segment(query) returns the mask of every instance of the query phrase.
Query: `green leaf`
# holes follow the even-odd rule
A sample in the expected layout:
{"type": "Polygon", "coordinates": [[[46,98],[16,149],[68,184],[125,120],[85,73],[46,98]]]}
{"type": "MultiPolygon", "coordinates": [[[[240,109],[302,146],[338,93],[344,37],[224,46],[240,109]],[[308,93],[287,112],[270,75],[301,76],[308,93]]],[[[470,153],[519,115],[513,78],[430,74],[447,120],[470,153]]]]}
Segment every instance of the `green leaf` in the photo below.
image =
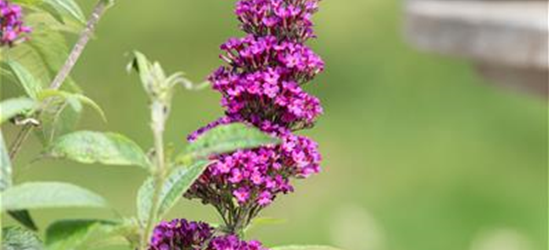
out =
{"type": "Polygon", "coordinates": [[[11,161],[9,156],[7,147],[3,138],[3,134],[0,129],[0,185],[0,192],[1,192],[12,186],[12,168],[11,161]]]}
{"type": "MultiPolygon", "coordinates": [[[[27,15],[25,19],[28,26],[33,27],[32,39],[4,52],[6,58],[16,61],[22,65],[45,87],[45,84],[51,82],[53,78],[64,64],[68,56],[68,47],[64,36],[61,31],[76,33],[81,30],[81,26],[77,26],[68,24],[61,24],[49,15],[43,12],[34,12],[27,15]]],[[[75,85],[70,76],[63,86],[75,85]]]]}
{"type": "Polygon", "coordinates": [[[40,250],[44,249],[42,243],[37,236],[37,235],[30,231],[21,228],[15,227],[8,227],[2,229],[2,239],[1,250],[40,250]]]}
{"type": "Polygon", "coordinates": [[[209,166],[210,162],[208,161],[196,161],[192,166],[188,166],[178,167],[172,170],[165,182],[161,192],[159,205],[158,216],[163,217],[177,202],[205,170],[209,166]]]}
{"type": "Polygon", "coordinates": [[[96,220],[62,220],[54,223],[47,228],[46,233],[46,246],[48,250],[82,250],[96,248],[108,245],[110,240],[117,236],[115,232],[119,224],[113,222],[96,220]]]}
{"type": "Polygon", "coordinates": [[[11,187],[2,193],[2,211],[8,211],[28,209],[60,208],[65,207],[91,207],[100,208],[107,207],[106,201],[100,196],[90,191],[72,184],[51,182],[30,182],[11,187]]]}
{"type": "MultiPolygon", "coordinates": [[[[12,177],[12,167],[7,148],[3,138],[3,134],[0,130],[0,193],[7,189],[11,187],[13,182],[12,177]]],[[[27,210],[21,210],[17,211],[8,211],[8,214],[14,219],[29,229],[34,231],[38,230],[38,229],[30,214],[27,210]]],[[[4,110],[2,107],[0,110],[4,110]]],[[[0,201],[1,204],[1,198],[0,201]]]]}
{"type": "MultiPolygon", "coordinates": [[[[33,28],[37,31],[33,33],[32,39],[29,42],[24,44],[28,45],[26,60],[21,62],[28,66],[30,71],[34,73],[31,69],[35,68],[40,71],[35,75],[44,83],[49,84],[64,64],[67,59],[69,50],[64,35],[61,31],[72,33],[76,33],[79,32],[80,28],[67,25],[62,25],[51,19],[39,14],[33,14],[27,19],[34,24],[33,28]]],[[[24,48],[21,48],[22,52],[26,52],[24,48]]]]}
{"type": "MultiPolygon", "coordinates": [[[[5,52],[6,58],[10,58],[11,60],[16,61],[25,67],[28,71],[32,73],[34,78],[37,79],[41,83],[45,85],[44,83],[49,82],[52,74],[45,60],[41,54],[32,47],[30,45],[30,40],[29,42],[23,43],[5,52]]],[[[17,79],[16,77],[13,78],[17,79]]]]}
{"type": "MultiPolygon", "coordinates": [[[[63,35],[62,32],[73,34],[79,34],[82,30],[83,26],[81,22],[75,20],[73,21],[63,20],[62,16],[56,17],[51,15],[57,13],[54,11],[40,11],[36,12],[28,13],[25,17],[25,21],[28,25],[32,25],[33,29],[32,37],[34,40],[37,35],[39,43],[34,43],[36,41],[30,40],[26,42],[32,42],[35,44],[40,44],[44,41],[53,39],[57,39],[64,40],[64,37],[54,37],[59,35],[63,35]]],[[[67,47],[65,43],[63,43],[58,47],[66,49],[67,47]]],[[[52,52],[51,56],[59,57],[60,58],[64,56],[63,54],[55,56],[52,52]]]]}
{"type": "Polygon", "coordinates": [[[24,89],[28,96],[34,99],[36,99],[38,93],[42,90],[42,86],[40,82],[31,74],[29,70],[19,63],[12,60],[5,62],[10,68],[13,74],[24,89]]]}
{"type": "Polygon", "coordinates": [[[133,54],[134,57],[130,63],[129,63],[127,68],[128,72],[134,69],[139,73],[142,82],[147,82],[149,77],[152,65],[144,54],[138,51],[134,51],[133,54]]]}
{"type": "Polygon", "coordinates": [[[149,90],[150,88],[151,83],[153,80],[152,70],[153,66],[151,62],[149,62],[149,61],[145,55],[140,52],[136,51],[133,52],[134,57],[130,63],[129,63],[127,68],[128,72],[132,69],[135,69],[138,73],[140,77],[140,81],[141,81],[145,90],[149,90]]]}
{"type": "MultiPolygon", "coordinates": [[[[177,202],[209,165],[210,161],[198,161],[188,168],[187,166],[174,168],[163,184],[158,203],[157,217],[162,218],[177,202]]],[[[140,189],[138,195],[138,202],[137,206],[139,219],[142,221],[147,221],[149,217],[152,204],[155,185],[154,179],[152,178],[147,179],[140,189]]]]}
{"type": "Polygon", "coordinates": [[[40,92],[37,96],[38,100],[43,101],[49,98],[55,97],[59,97],[70,103],[77,112],[80,112],[81,108],[78,103],[86,104],[97,112],[105,122],[106,120],[106,116],[104,112],[99,105],[89,98],[81,94],[77,93],[71,93],[66,91],[60,90],[47,89],[40,92]]]}
{"type": "Polygon", "coordinates": [[[155,183],[153,177],[148,177],[145,181],[141,186],[138,191],[137,198],[137,212],[140,223],[144,225],[146,224],[150,217],[150,210],[152,209],[153,199],[155,187],[155,183]]]}
{"type": "Polygon", "coordinates": [[[38,103],[32,99],[24,97],[16,98],[6,100],[0,103],[0,125],[7,121],[16,116],[33,110],[38,107],[38,103]]]}
{"type": "Polygon", "coordinates": [[[38,229],[29,211],[27,210],[18,210],[16,211],[8,211],[8,213],[12,218],[20,223],[27,228],[34,231],[37,231],[38,229]]]}
{"type": "Polygon", "coordinates": [[[98,163],[109,165],[131,165],[140,166],[148,170],[150,165],[147,157],[143,151],[136,143],[121,135],[112,133],[105,133],[86,131],[81,131],[62,136],[53,142],[46,150],[46,155],[56,158],[64,158],[87,164],[98,163]]]}
{"type": "Polygon", "coordinates": [[[72,0],[44,0],[45,3],[50,5],[51,6],[61,15],[68,15],[85,24],[86,20],[82,11],[76,2],[72,0]]]}
{"type": "Polygon", "coordinates": [[[10,1],[16,4],[21,5],[28,7],[31,7],[36,6],[42,3],[44,1],[42,0],[12,0],[10,1]]]}
{"type": "Polygon", "coordinates": [[[271,248],[271,250],[340,250],[340,249],[329,246],[311,245],[292,245],[288,246],[282,246],[271,248]]]}
{"type": "MultiPolygon", "coordinates": [[[[7,83],[12,83],[10,82],[16,83],[17,81],[17,80],[10,70],[3,68],[5,67],[0,67],[0,76],[2,80],[1,82],[0,80],[0,84],[7,83]]],[[[2,56],[0,55],[0,62],[2,62],[2,56]]],[[[0,54],[1,54],[4,53],[0,48],[0,54]]]]}
{"type": "Polygon", "coordinates": [[[58,98],[49,99],[49,104],[41,113],[41,126],[36,131],[37,136],[43,144],[44,146],[48,146],[53,141],[60,136],[73,132],[79,121],[82,108],[79,102],[71,102],[58,98]]]}
{"type": "Polygon", "coordinates": [[[207,132],[199,137],[187,147],[186,151],[177,158],[177,162],[182,162],[184,163],[197,158],[205,158],[213,154],[220,154],[234,151],[239,149],[254,148],[265,145],[279,143],[279,140],[267,135],[256,128],[240,123],[234,123],[232,124],[219,126],[207,132]]]}

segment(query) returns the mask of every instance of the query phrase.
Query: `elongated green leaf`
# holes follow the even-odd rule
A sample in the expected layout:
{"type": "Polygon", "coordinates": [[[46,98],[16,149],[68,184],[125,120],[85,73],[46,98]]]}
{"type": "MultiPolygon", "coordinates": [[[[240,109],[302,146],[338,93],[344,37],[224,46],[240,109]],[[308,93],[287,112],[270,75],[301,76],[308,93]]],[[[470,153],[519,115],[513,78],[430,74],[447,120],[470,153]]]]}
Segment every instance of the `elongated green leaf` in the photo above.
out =
{"type": "Polygon", "coordinates": [[[153,199],[155,187],[155,183],[153,177],[148,177],[141,186],[138,191],[137,198],[137,211],[139,222],[144,225],[150,217],[150,210],[152,209],[153,199]]]}
{"type": "Polygon", "coordinates": [[[160,197],[158,216],[162,217],[170,210],[205,170],[209,166],[210,162],[208,161],[196,161],[192,166],[188,166],[178,167],[173,170],[167,179],[162,190],[160,197]]]}
{"type": "Polygon", "coordinates": [[[74,250],[97,249],[101,246],[108,245],[108,242],[116,236],[115,234],[118,224],[113,222],[96,220],[65,220],[56,222],[49,226],[46,231],[46,246],[48,250],[74,250]]]}
{"type": "Polygon", "coordinates": [[[108,206],[107,205],[106,201],[100,196],[90,191],[72,184],[52,182],[31,182],[11,187],[2,193],[2,211],[8,211],[28,209],[58,208],[65,207],[94,207],[99,208],[108,206]]]}
{"type": "MultiPolygon", "coordinates": [[[[53,39],[57,39],[64,40],[64,38],[56,38],[52,36],[63,35],[62,32],[73,34],[78,34],[82,31],[83,27],[82,23],[78,21],[66,20],[62,20],[62,16],[54,17],[50,14],[55,11],[50,11],[50,13],[45,12],[35,12],[29,13],[25,16],[25,20],[28,25],[33,25],[33,30],[32,37],[34,40],[35,36],[39,36],[38,43],[32,42],[38,45],[45,41],[53,39]]],[[[66,44],[62,44],[58,46],[66,50],[67,46],[66,44]]],[[[55,56],[56,55],[51,54],[51,56],[59,57],[60,58],[65,56],[64,54],[55,56]]],[[[31,42],[30,40],[26,42],[31,42]]]]}
{"type": "Polygon", "coordinates": [[[22,114],[26,112],[31,111],[38,107],[38,103],[32,99],[24,97],[20,97],[22,98],[17,98],[9,99],[0,103],[0,124],[1,124],[20,114],[22,114]]]}
{"type": "Polygon", "coordinates": [[[59,14],[64,15],[69,15],[79,21],[85,24],[86,20],[82,11],[76,2],[72,0],[44,0],[45,2],[46,3],[53,7],[59,14]]]}
{"type": "Polygon", "coordinates": [[[35,99],[40,91],[42,90],[42,84],[31,74],[29,70],[19,63],[15,61],[11,60],[6,62],[6,63],[10,68],[13,74],[21,85],[29,97],[35,99]]]}
{"type": "Polygon", "coordinates": [[[0,192],[1,192],[12,186],[12,169],[11,160],[10,160],[7,147],[3,138],[3,134],[0,129],[0,185],[0,192]]]}
{"type": "MultiPolygon", "coordinates": [[[[14,61],[16,61],[22,65],[30,72],[34,75],[32,76],[44,85],[41,86],[44,87],[46,82],[50,81],[51,74],[50,70],[47,65],[45,59],[28,43],[23,43],[4,53],[7,54],[6,59],[8,57],[14,61]]],[[[18,78],[14,76],[15,80],[18,78]]]]}
{"type": "Polygon", "coordinates": [[[20,223],[27,228],[33,231],[37,231],[39,229],[38,228],[31,215],[29,211],[27,210],[19,210],[17,211],[8,211],[8,213],[12,218],[20,223]]]}
{"type": "Polygon", "coordinates": [[[271,248],[271,250],[340,250],[340,249],[329,246],[311,245],[292,245],[288,246],[283,246],[271,248]]]}
{"type": "MultiPolygon", "coordinates": [[[[197,161],[191,166],[178,167],[173,169],[163,185],[159,198],[159,204],[157,212],[157,216],[161,218],[170,210],[203,172],[209,164],[209,161],[197,161]]],[[[138,194],[138,215],[141,221],[147,221],[151,212],[152,207],[153,194],[155,186],[154,179],[150,177],[141,187],[138,194]]]]}
{"type": "Polygon", "coordinates": [[[87,164],[98,163],[109,165],[131,165],[140,166],[149,170],[149,162],[147,157],[141,148],[136,143],[121,135],[112,133],[105,133],[86,131],[81,131],[62,136],[53,142],[51,146],[46,149],[46,155],[56,158],[64,158],[87,164]]]}
{"type": "Polygon", "coordinates": [[[104,121],[106,121],[106,117],[104,112],[99,105],[89,98],[81,94],[77,93],[71,93],[66,91],[60,90],[47,89],[40,92],[37,97],[39,101],[43,101],[46,99],[53,97],[59,97],[68,102],[72,105],[75,110],[79,112],[81,110],[80,106],[76,105],[75,103],[79,103],[86,104],[98,113],[104,121]]]}
{"type": "Polygon", "coordinates": [[[210,155],[231,152],[240,149],[253,148],[265,145],[279,143],[279,140],[265,134],[256,128],[250,127],[240,123],[234,123],[232,124],[219,126],[209,131],[202,135],[196,140],[189,145],[184,153],[178,157],[177,162],[187,162],[190,160],[197,158],[204,158],[210,155]]]}
{"type": "MultiPolygon", "coordinates": [[[[21,62],[31,70],[34,68],[39,71],[36,73],[32,71],[39,80],[45,84],[50,84],[54,77],[64,64],[68,57],[69,48],[66,44],[65,38],[61,31],[72,33],[76,33],[80,31],[80,27],[72,27],[74,26],[56,24],[52,21],[38,14],[34,14],[27,18],[28,20],[37,23],[34,29],[37,30],[33,35],[33,39],[26,43],[28,52],[26,60],[21,62]]],[[[68,77],[63,86],[70,86],[74,85],[72,78],[68,77]]],[[[20,49],[24,52],[26,50],[20,49]]]]}
{"type": "MultiPolygon", "coordinates": [[[[0,193],[12,186],[12,167],[7,148],[5,142],[3,138],[3,134],[0,129],[0,193]]],[[[29,229],[35,231],[38,229],[30,214],[27,210],[20,210],[18,211],[8,211],[8,214],[14,219],[29,229]]],[[[1,202],[1,196],[0,198],[0,204],[1,202]]]]}
{"type": "MultiPolygon", "coordinates": [[[[12,73],[11,70],[5,69],[4,67],[0,67],[0,80],[1,78],[0,84],[13,82],[14,83],[17,81],[15,77],[12,73]]],[[[0,62],[2,62],[2,56],[0,55],[0,62]]],[[[3,52],[0,48],[0,54],[2,54],[3,52]]]]}
{"type": "Polygon", "coordinates": [[[2,228],[2,239],[1,250],[40,250],[44,249],[42,242],[39,239],[36,234],[30,231],[21,228],[15,227],[2,228]]]}
{"type": "Polygon", "coordinates": [[[148,60],[146,56],[140,52],[136,51],[133,52],[134,57],[132,61],[129,63],[127,69],[130,73],[131,69],[135,69],[138,73],[141,81],[145,90],[151,89],[150,88],[149,84],[150,85],[153,78],[151,71],[152,71],[152,63],[148,60]]]}

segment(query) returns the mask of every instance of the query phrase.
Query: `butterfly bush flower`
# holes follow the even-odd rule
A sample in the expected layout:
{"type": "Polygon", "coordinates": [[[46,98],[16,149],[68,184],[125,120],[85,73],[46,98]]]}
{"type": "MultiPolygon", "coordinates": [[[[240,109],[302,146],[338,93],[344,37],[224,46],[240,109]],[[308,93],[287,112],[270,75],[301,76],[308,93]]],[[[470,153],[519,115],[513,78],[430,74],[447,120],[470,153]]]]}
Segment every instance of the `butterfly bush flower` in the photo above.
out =
{"type": "Polygon", "coordinates": [[[314,36],[311,17],[318,9],[319,0],[239,0],[236,5],[236,14],[241,24],[241,29],[249,34],[242,38],[231,38],[220,47],[223,52],[220,57],[226,64],[218,69],[209,77],[214,89],[222,94],[221,104],[225,109],[225,116],[190,134],[188,140],[193,141],[206,131],[220,125],[236,122],[241,122],[258,128],[264,132],[280,139],[281,145],[264,146],[256,149],[241,150],[231,153],[214,156],[214,161],[199,178],[184,197],[200,199],[204,204],[211,204],[219,211],[226,223],[228,232],[237,233],[251,221],[262,209],[270,204],[279,196],[293,191],[291,179],[303,179],[319,172],[321,159],[316,142],[308,138],[293,134],[299,130],[312,127],[323,111],[319,99],[305,92],[302,87],[314,79],[316,75],[324,70],[324,61],[303,43],[314,36]]]}
{"type": "Polygon", "coordinates": [[[31,28],[24,25],[23,21],[22,8],[18,5],[10,3],[5,0],[0,0],[0,46],[13,46],[27,39],[24,35],[31,32],[31,28]]]}
{"type": "Polygon", "coordinates": [[[232,235],[220,236],[215,235],[213,227],[203,222],[190,222],[184,219],[176,219],[169,222],[163,222],[155,227],[152,238],[149,245],[149,250],[236,250],[266,250],[259,241],[252,241],[248,242],[240,240],[237,236],[232,235]]]}

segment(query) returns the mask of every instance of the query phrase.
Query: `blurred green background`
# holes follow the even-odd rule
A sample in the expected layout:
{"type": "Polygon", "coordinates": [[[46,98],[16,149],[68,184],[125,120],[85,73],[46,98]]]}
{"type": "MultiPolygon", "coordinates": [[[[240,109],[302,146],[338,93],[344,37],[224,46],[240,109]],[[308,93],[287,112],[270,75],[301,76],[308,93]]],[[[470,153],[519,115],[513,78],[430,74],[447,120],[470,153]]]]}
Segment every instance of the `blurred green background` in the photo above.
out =
{"type": "MultiPolygon", "coordinates": [[[[380,0],[326,0],[316,18],[318,39],[309,43],[326,61],[328,70],[306,89],[324,101],[325,113],[314,129],[306,132],[320,143],[325,160],[323,174],[298,183],[295,193],[279,199],[263,215],[286,220],[284,224],[260,227],[252,231],[248,238],[260,239],[268,246],[291,244],[328,244],[354,250],[547,250],[547,100],[494,87],[484,82],[466,62],[417,52],[405,43],[402,36],[402,2],[380,0]]],[[[98,28],[97,39],[91,42],[73,75],[89,96],[102,105],[108,115],[108,123],[103,123],[95,113],[88,111],[80,124],[81,129],[121,132],[133,138],[145,148],[152,144],[148,124],[147,99],[136,77],[125,73],[128,52],[136,49],[161,62],[169,72],[184,70],[192,80],[201,81],[220,64],[218,46],[231,36],[240,36],[232,9],[234,1],[204,0],[182,0],[121,1],[105,16],[98,28]]],[[[104,195],[121,214],[135,214],[135,193],[145,176],[138,168],[109,167],[48,160],[33,163],[39,148],[36,140],[31,140],[16,164],[18,181],[51,180],[78,183],[104,195]]],[[[208,89],[200,92],[179,91],[166,137],[178,147],[184,146],[186,134],[222,115],[217,93],[208,89]]],[[[42,227],[59,218],[95,217],[112,218],[111,211],[71,210],[34,211],[34,215],[42,227]]],[[[214,211],[195,202],[182,201],[170,216],[212,221],[218,220],[214,211]]],[[[19,90],[12,86],[5,86],[1,95],[14,96],[19,90]]],[[[95,1],[81,0],[88,14],[95,1]]],[[[8,126],[6,134],[9,141],[14,137],[16,130],[8,126]]]]}

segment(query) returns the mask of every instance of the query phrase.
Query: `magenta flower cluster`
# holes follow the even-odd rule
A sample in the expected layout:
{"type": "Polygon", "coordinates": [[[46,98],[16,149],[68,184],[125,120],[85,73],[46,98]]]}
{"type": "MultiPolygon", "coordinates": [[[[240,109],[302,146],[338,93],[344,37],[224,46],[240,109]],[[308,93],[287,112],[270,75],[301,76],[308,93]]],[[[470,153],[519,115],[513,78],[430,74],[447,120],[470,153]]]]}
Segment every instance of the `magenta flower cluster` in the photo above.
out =
{"type": "Polygon", "coordinates": [[[314,37],[313,24],[311,17],[318,9],[319,0],[242,0],[237,3],[236,13],[241,23],[241,28],[246,32],[258,36],[274,35],[279,38],[300,41],[305,41],[306,39],[314,37]]]}
{"type": "Polygon", "coordinates": [[[240,115],[246,120],[250,120],[253,115],[262,115],[258,118],[264,120],[270,120],[279,125],[291,129],[296,129],[311,126],[315,120],[322,112],[322,108],[318,99],[306,93],[300,88],[300,84],[308,82],[324,69],[324,62],[307,47],[301,44],[288,41],[281,42],[272,36],[256,38],[250,35],[242,39],[232,39],[220,47],[227,52],[220,56],[230,64],[220,68],[210,77],[215,89],[223,94],[222,104],[227,110],[227,115],[232,116],[240,115]]]}
{"type": "Polygon", "coordinates": [[[202,249],[202,244],[213,236],[213,228],[206,223],[198,222],[189,222],[184,219],[176,219],[169,222],[162,222],[154,229],[150,244],[149,250],[155,250],[198,249],[202,249]]]}
{"type": "Polygon", "coordinates": [[[26,39],[25,34],[31,33],[31,28],[24,25],[23,21],[22,8],[18,5],[10,3],[5,0],[0,0],[0,46],[12,46],[26,39]]]}
{"type": "Polygon", "coordinates": [[[229,235],[225,236],[221,236],[213,238],[206,250],[266,250],[259,241],[251,241],[247,242],[239,239],[236,235],[229,235]]]}
{"type": "Polygon", "coordinates": [[[190,222],[184,219],[176,219],[169,222],[163,222],[155,227],[152,238],[149,245],[149,250],[267,250],[257,241],[246,242],[233,235],[220,236],[214,235],[214,228],[207,224],[202,222],[190,222]]]}
{"type": "Polygon", "coordinates": [[[215,161],[184,196],[199,199],[204,203],[213,205],[220,213],[228,226],[228,231],[237,232],[244,227],[265,207],[273,202],[278,195],[294,191],[291,180],[295,178],[306,178],[320,171],[321,157],[316,143],[310,139],[293,134],[295,131],[312,127],[318,117],[323,111],[319,100],[302,89],[303,85],[313,80],[315,76],[324,70],[324,61],[303,43],[314,36],[311,15],[317,11],[319,0],[241,0],[237,3],[236,14],[241,23],[241,28],[249,34],[243,38],[232,38],[220,46],[224,53],[219,57],[228,64],[221,67],[212,74],[209,79],[213,84],[213,88],[222,94],[221,104],[226,109],[225,116],[190,135],[188,139],[192,141],[208,130],[218,125],[236,122],[241,122],[254,126],[271,135],[280,138],[282,143],[276,146],[265,146],[257,149],[241,150],[232,153],[215,156],[215,161]]]}
{"type": "Polygon", "coordinates": [[[279,135],[283,143],[276,146],[266,146],[251,150],[240,150],[230,154],[216,156],[217,161],[210,166],[186,195],[188,198],[200,197],[204,203],[220,206],[232,204],[233,197],[242,207],[248,207],[257,212],[262,208],[270,204],[278,194],[292,192],[294,187],[290,184],[290,178],[306,178],[320,171],[321,156],[318,152],[316,142],[304,137],[287,133],[279,135]]]}

